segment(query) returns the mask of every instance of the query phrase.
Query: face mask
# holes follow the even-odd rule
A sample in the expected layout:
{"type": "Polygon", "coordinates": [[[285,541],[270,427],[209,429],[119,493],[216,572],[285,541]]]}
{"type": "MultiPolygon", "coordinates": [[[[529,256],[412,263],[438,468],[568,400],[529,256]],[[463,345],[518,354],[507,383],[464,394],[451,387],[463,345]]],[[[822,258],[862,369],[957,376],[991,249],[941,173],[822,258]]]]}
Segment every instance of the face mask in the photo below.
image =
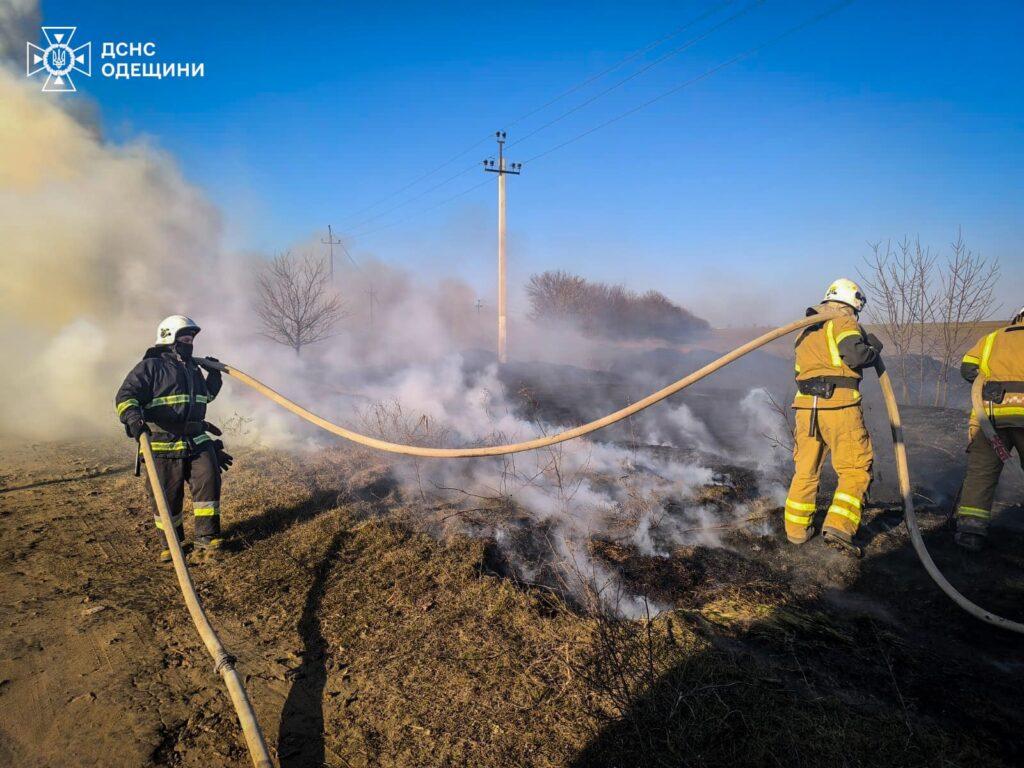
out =
{"type": "Polygon", "coordinates": [[[178,355],[184,360],[188,360],[192,358],[193,344],[176,341],[174,345],[174,348],[178,355]]]}

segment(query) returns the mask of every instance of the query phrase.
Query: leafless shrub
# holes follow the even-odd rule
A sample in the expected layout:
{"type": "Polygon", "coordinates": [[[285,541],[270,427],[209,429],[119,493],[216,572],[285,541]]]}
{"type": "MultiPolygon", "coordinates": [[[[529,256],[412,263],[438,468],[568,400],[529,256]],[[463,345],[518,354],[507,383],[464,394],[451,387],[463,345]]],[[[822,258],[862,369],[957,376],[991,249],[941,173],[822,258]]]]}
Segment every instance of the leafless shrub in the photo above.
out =
{"type": "Polygon", "coordinates": [[[977,325],[998,309],[992,303],[994,289],[999,277],[999,263],[973,252],[965,243],[959,228],[950,253],[943,262],[918,240],[905,238],[894,246],[887,241],[883,252],[881,243],[870,244],[871,254],[865,258],[861,276],[871,296],[866,311],[867,319],[879,327],[891,352],[886,356],[895,362],[894,376],[899,379],[900,397],[903,401],[940,406],[947,403],[950,373],[963,351],[978,334],[977,325]],[[934,389],[928,386],[934,378],[934,389]]]}
{"type": "Polygon", "coordinates": [[[795,426],[795,422],[792,409],[776,399],[771,393],[765,390],[769,403],[770,410],[781,418],[788,428],[784,433],[761,433],[763,437],[773,446],[784,450],[791,454],[794,448],[793,433],[795,426]]]}
{"type": "Polygon", "coordinates": [[[972,251],[964,243],[962,231],[958,229],[956,239],[951,245],[951,251],[941,276],[941,287],[936,299],[936,319],[939,325],[937,354],[942,365],[940,377],[936,381],[934,405],[945,405],[948,395],[949,373],[964,350],[978,334],[977,325],[998,309],[993,306],[993,291],[999,277],[999,265],[972,251]]]}
{"type": "Polygon", "coordinates": [[[587,281],[581,277],[559,270],[532,275],[527,285],[527,292],[531,305],[530,318],[537,322],[552,321],[574,322],[586,335],[623,339],[657,338],[672,341],[679,341],[709,327],[707,322],[674,303],[661,293],[652,290],[641,294],[619,286],[587,281]]]}
{"type": "Polygon", "coordinates": [[[879,326],[896,353],[902,398],[906,403],[910,398],[910,381],[915,372],[911,370],[911,355],[916,355],[919,403],[924,385],[926,360],[934,343],[926,328],[934,316],[935,298],[932,287],[936,257],[916,239],[912,242],[906,237],[893,248],[891,242],[887,242],[883,254],[880,243],[869,244],[872,252],[870,256],[865,257],[865,268],[859,271],[871,297],[866,310],[868,319],[879,326]]]}
{"type": "Polygon", "coordinates": [[[329,337],[337,323],[347,315],[341,299],[331,288],[329,271],[324,260],[306,256],[298,260],[289,253],[277,255],[256,277],[257,298],[256,311],[263,327],[263,335],[272,340],[293,348],[298,356],[303,347],[329,337]]]}
{"type": "Polygon", "coordinates": [[[249,436],[252,432],[251,425],[255,422],[254,418],[241,415],[236,411],[222,424],[221,429],[225,434],[236,437],[244,437],[249,436]]]}

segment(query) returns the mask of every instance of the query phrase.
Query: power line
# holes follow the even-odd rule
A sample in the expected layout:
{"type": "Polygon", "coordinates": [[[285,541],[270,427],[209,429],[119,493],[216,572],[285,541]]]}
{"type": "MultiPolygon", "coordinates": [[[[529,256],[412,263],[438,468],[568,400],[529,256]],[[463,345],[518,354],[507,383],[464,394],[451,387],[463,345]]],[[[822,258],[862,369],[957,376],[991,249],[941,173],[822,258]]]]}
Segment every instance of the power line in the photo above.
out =
{"type": "MultiPolygon", "coordinates": [[[[351,214],[352,217],[356,217],[399,195],[464,156],[491,139],[490,134],[488,136],[475,142],[436,167],[422,174],[398,189],[373,203],[358,210],[351,214]]],[[[362,222],[352,226],[357,228],[362,222]]]]}
{"type": "Polygon", "coordinates": [[[665,35],[638,49],[604,70],[587,78],[562,92],[543,104],[521,115],[510,122],[505,123],[503,130],[507,130],[513,126],[553,105],[564,98],[576,92],[656,48],[701,21],[736,1],[734,0],[724,0],[724,2],[717,3],[702,14],[665,35]]]}
{"type": "Polygon", "coordinates": [[[523,161],[524,165],[546,156],[585,137],[707,78],[721,70],[746,59],[792,35],[826,19],[854,2],[854,0],[844,0],[814,16],[809,18],[768,40],[750,48],[688,80],[642,103],[564,141],[523,161]]]}
{"type": "MultiPolygon", "coordinates": [[[[511,121],[505,123],[505,130],[542,111],[568,96],[593,83],[633,60],[656,48],[696,24],[711,16],[736,1],[724,0],[715,4],[697,17],[637,50],[602,71],[583,80],[567,89],[541,105],[522,114],[511,121]]],[[[493,136],[489,135],[478,140],[439,165],[421,174],[398,189],[351,214],[353,218],[371,210],[410,189],[485,143],[491,140],[493,136]]],[[[433,190],[476,168],[476,164],[404,202],[387,210],[349,225],[347,229],[352,230],[383,216],[416,200],[433,190]]],[[[674,55],[682,49],[678,49],[668,55],[674,55]]]]}
{"type": "MultiPolygon", "coordinates": [[[[412,219],[441,207],[476,190],[489,183],[491,179],[486,179],[481,182],[474,185],[438,202],[431,206],[414,212],[404,217],[380,226],[354,235],[349,238],[351,240],[358,240],[380,231],[391,228],[412,219]]],[[[473,168],[479,167],[474,164],[473,168]]]]}
{"type": "MultiPolygon", "coordinates": [[[[747,59],[793,35],[828,18],[854,2],[854,0],[843,0],[824,11],[809,18],[773,37],[752,47],[684,82],[638,105],[592,127],[523,161],[523,165],[534,161],[553,153],[651,105],[710,77],[723,69],[747,59]]],[[[433,205],[387,224],[353,235],[350,239],[361,239],[380,231],[391,228],[411,219],[432,211],[468,194],[488,183],[488,179],[438,202],[433,205]]],[[[424,195],[479,166],[475,164],[424,191],[424,195]]],[[[395,208],[401,207],[416,200],[423,195],[409,199],[395,208]]]]}
{"type": "Polygon", "coordinates": [[[471,165],[407,199],[391,207],[369,217],[351,226],[350,229],[358,230],[361,227],[383,217],[412,203],[427,195],[431,192],[478,168],[479,164],[475,163],[471,165]]]}
{"type": "Polygon", "coordinates": [[[734,21],[764,3],[766,0],[756,0],[736,13],[728,17],[699,35],[691,38],[681,45],[669,51],[637,71],[618,81],[612,85],[529,132],[509,144],[510,147],[523,142],[572,114],[584,108],[641,75],[670,58],[692,47],[705,39],[718,30],[734,21]]]}

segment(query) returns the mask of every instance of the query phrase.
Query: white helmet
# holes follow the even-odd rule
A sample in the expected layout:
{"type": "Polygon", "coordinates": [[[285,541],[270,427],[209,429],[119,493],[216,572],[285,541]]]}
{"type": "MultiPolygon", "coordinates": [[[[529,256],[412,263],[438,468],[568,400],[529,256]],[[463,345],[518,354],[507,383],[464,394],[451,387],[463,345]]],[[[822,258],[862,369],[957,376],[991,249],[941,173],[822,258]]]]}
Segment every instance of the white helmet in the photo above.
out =
{"type": "Polygon", "coordinates": [[[162,320],[159,326],[155,345],[169,345],[174,343],[179,333],[188,330],[194,335],[202,329],[189,317],[182,315],[172,315],[162,320]]]}
{"type": "Polygon", "coordinates": [[[1015,325],[1024,322],[1024,307],[1021,308],[1010,323],[1015,325]]]}
{"type": "Polygon", "coordinates": [[[853,308],[856,312],[860,312],[866,304],[867,299],[859,285],[851,280],[845,278],[841,278],[834,281],[828,288],[824,297],[823,301],[831,301],[845,304],[853,308]]]}

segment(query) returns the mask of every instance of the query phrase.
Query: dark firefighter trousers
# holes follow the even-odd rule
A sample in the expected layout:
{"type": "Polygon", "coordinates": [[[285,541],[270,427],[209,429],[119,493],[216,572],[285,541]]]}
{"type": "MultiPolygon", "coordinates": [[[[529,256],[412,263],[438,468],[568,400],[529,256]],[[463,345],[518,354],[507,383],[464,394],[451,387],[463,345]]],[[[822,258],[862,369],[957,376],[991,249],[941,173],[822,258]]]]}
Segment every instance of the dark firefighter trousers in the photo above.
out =
{"type": "MultiPolygon", "coordinates": [[[[209,445],[190,457],[180,458],[164,458],[154,455],[154,469],[166,496],[169,509],[179,542],[184,541],[183,510],[185,483],[189,485],[192,500],[195,523],[195,542],[201,546],[220,536],[220,513],[221,475],[213,446],[209,445]]],[[[150,500],[156,527],[161,531],[160,542],[166,547],[163,528],[150,485],[147,481],[146,486],[150,500]]]]}
{"type": "MultiPolygon", "coordinates": [[[[958,519],[958,530],[983,535],[987,535],[997,486],[1004,464],[982,432],[972,423],[967,462],[967,472],[957,511],[958,519]]],[[[996,430],[1007,449],[1017,451],[1017,459],[1024,467],[1024,427],[1004,427],[996,430]]]]}

